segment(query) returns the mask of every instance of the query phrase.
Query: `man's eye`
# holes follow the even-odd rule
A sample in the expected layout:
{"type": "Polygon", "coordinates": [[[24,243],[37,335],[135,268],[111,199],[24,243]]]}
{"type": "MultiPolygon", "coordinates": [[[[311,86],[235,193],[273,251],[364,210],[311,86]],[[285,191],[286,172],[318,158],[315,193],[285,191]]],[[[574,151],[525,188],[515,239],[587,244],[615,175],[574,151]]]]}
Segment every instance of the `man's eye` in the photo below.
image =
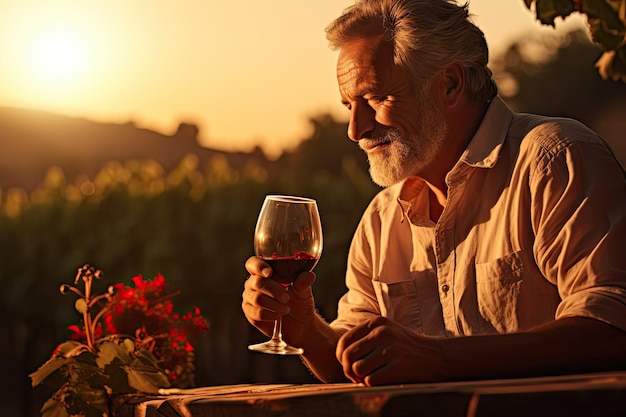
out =
{"type": "Polygon", "coordinates": [[[368,99],[368,102],[372,105],[380,105],[382,104],[386,101],[386,97],[382,97],[376,96],[378,97],[372,97],[368,99]]]}

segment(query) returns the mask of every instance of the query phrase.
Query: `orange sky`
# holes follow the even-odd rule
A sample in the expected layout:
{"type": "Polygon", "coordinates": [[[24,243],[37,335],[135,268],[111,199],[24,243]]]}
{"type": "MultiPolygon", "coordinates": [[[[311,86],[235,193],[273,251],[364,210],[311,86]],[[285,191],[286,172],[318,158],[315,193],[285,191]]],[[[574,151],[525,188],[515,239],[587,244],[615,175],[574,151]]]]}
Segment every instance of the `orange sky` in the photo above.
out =
{"type": "MultiPolygon", "coordinates": [[[[328,50],[323,30],[329,21],[351,4],[353,0],[273,0],[266,2],[255,0],[226,1],[218,0],[60,0],[56,1],[26,0],[0,0],[0,106],[28,107],[102,121],[123,122],[133,120],[140,126],[171,134],[182,120],[199,125],[202,143],[208,146],[231,150],[248,150],[256,144],[275,155],[285,148],[291,147],[308,134],[308,118],[325,111],[343,117],[334,77],[335,52],[328,50]]],[[[554,29],[541,27],[521,0],[470,0],[470,10],[485,33],[494,54],[502,50],[513,40],[533,30],[552,33],[554,29]]],[[[557,24],[558,31],[583,24],[577,15],[557,24]]]]}

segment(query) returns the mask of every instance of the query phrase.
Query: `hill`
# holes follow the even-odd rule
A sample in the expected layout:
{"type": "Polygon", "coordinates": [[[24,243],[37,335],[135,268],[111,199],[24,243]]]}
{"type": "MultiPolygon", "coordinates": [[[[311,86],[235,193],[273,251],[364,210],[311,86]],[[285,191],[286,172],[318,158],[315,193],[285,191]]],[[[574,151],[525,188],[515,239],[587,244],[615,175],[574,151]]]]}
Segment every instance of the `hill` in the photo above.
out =
{"type": "Polygon", "coordinates": [[[203,147],[198,144],[198,127],[191,124],[181,124],[175,134],[170,136],[146,129],[136,127],[133,123],[117,124],[95,122],[85,119],[68,117],[42,111],[5,107],[0,107],[0,189],[19,187],[29,190],[37,186],[50,166],[58,166],[62,168],[69,179],[81,174],[93,177],[106,162],[149,159],[158,161],[167,172],[178,164],[185,155],[195,154],[203,165],[214,156],[221,155],[234,167],[240,166],[252,157],[267,161],[262,151],[258,148],[253,154],[227,152],[203,147]]]}

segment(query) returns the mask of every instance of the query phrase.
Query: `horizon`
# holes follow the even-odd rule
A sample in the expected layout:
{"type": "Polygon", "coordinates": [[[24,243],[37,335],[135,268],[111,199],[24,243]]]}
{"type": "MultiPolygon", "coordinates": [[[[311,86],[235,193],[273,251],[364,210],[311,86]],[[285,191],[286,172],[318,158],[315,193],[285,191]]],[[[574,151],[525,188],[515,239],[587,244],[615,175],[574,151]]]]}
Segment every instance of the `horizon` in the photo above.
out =
{"type": "MultiPolygon", "coordinates": [[[[294,147],[310,133],[308,119],[327,113],[340,120],[348,118],[339,101],[334,71],[337,53],[328,48],[323,29],[352,1],[323,0],[294,8],[292,2],[281,0],[272,9],[252,0],[235,4],[221,2],[214,4],[200,0],[189,0],[182,4],[161,4],[159,8],[149,0],[130,2],[115,0],[102,4],[85,4],[76,0],[66,0],[50,5],[30,0],[0,0],[0,15],[6,19],[0,31],[0,106],[36,110],[98,122],[119,124],[132,123],[137,127],[172,136],[182,122],[198,125],[200,145],[215,149],[246,152],[259,145],[270,157],[294,147]]],[[[506,0],[495,3],[489,0],[470,0],[469,10],[486,37],[493,57],[506,50],[511,43],[530,33],[558,34],[583,26],[582,16],[576,15],[557,21],[556,29],[542,26],[522,0],[506,0]]]]}

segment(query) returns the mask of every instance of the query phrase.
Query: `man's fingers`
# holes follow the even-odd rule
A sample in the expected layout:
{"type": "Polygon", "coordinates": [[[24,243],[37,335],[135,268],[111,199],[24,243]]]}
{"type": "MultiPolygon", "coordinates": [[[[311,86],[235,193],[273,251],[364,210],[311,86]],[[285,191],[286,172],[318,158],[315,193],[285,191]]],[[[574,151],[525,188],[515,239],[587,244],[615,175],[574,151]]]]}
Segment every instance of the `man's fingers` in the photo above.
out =
{"type": "Polygon", "coordinates": [[[388,321],[383,318],[375,318],[364,322],[356,326],[346,333],[339,339],[336,350],[336,356],[342,367],[346,376],[353,381],[358,382],[367,382],[365,378],[375,372],[382,368],[392,359],[389,353],[388,341],[380,339],[380,331],[388,321]]]}
{"type": "Polygon", "coordinates": [[[391,349],[386,347],[385,348],[377,347],[364,357],[352,363],[352,371],[359,379],[367,385],[373,385],[374,382],[384,379],[390,364],[394,360],[394,356],[391,352],[391,349]]]}
{"type": "MultiPolygon", "coordinates": [[[[256,276],[251,276],[244,286],[245,288],[242,297],[244,304],[248,304],[254,307],[257,307],[262,310],[267,310],[283,315],[289,313],[290,309],[287,304],[289,300],[289,296],[279,284],[271,280],[256,276]]],[[[257,314],[256,318],[260,317],[257,314]]]]}
{"type": "Polygon", "coordinates": [[[304,272],[298,276],[289,290],[291,292],[298,298],[309,298],[311,293],[310,289],[311,285],[315,282],[316,276],[313,272],[304,272]]]}
{"type": "Polygon", "coordinates": [[[282,303],[287,303],[289,300],[289,296],[281,285],[273,280],[256,275],[251,275],[244,284],[244,297],[247,292],[254,293],[256,292],[264,294],[276,299],[282,303]]]}
{"type": "MultiPolygon", "coordinates": [[[[371,329],[369,325],[369,320],[356,326],[347,332],[339,339],[336,350],[336,357],[341,363],[342,361],[347,349],[353,346],[353,350],[358,351],[353,345],[357,343],[366,337],[370,333],[371,329]]],[[[351,353],[355,356],[355,351],[351,353]]]]}
{"type": "Polygon", "coordinates": [[[371,351],[368,341],[364,338],[370,333],[370,328],[363,323],[355,327],[343,335],[339,340],[336,349],[336,357],[342,366],[345,376],[356,383],[362,382],[362,380],[355,370],[353,366],[356,362],[368,355],[371,351]]]}
{"type": "Polygon", "coordinates": [[[280,318],[282,314],[279,313],[270,309],[259,306],[260,305],[253,304],[244,299],[242,303],[242,308],[247,319],[254,325],[265,322],[272,322],[280,318]]]}
{"type": "Polygon", "coordinates": [[[267,278],[271,276],[272,270],[270,266],[264,261],[260,257],[252,256],[246,260],[245,269],[252,275],[258,275],[262,277],[267,278]]]}

